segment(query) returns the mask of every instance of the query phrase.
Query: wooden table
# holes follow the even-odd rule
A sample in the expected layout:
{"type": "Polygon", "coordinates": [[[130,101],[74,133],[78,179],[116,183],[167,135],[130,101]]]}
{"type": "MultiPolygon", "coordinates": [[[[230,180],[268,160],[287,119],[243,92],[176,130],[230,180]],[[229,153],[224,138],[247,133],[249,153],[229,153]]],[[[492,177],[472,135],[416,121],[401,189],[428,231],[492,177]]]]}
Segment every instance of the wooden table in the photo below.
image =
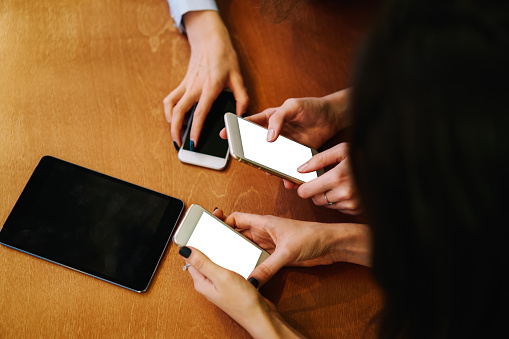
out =
{"type": "MultiPolygon", "coordinates": [[[[326,222],[356,220],[339,213],[315,206],[311,201],[300,199],[293,190],[286,190],[278,179],[234,160],[221,172],[181,164],[177,159],[163,111],[162,99],[178,85],[186,71],[189,54],[187,40],[174,28],[166,0],[58,0],[3,0],[0,4],[0,219],[3,224],[39,159],[45,155],[51,155],[181,199],[188,205],[197,203],[211,210],[216,206],[228,213],[240,211],[326,222]]],[[[245,331],[221,311],[195,292],[191,277],[181,269],[183,261],[172,244],[168,249],[148,292],[138,294],[0,245],[0,338],[29,337],[83,337],[146,338],[189,337],[249,337],[245,331]]],[[[219,1],[220,9],[238,52],[251,103],[250,113],[281,104],[288,97],[321,96],[349,86],[356,49],[376,9],[374,1],[313,1],[299,6],[284,22],[277,24],[268,16],[261,16],[259,1],[219,1]]],[[[369,322],[381,307],[381,296],[367,268],[337,262],[333,265],[313,268],[284,268],[260,292],[273,301],[290,324],[309,337],[371,338],[375,333],[369,322]]]]}

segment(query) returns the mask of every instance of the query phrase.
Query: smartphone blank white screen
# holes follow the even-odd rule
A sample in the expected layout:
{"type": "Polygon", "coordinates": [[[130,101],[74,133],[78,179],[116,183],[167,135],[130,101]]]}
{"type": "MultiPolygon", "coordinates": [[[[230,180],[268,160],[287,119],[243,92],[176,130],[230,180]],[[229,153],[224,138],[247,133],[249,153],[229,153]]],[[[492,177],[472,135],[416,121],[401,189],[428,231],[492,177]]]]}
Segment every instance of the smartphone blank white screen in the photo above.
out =
{"type": "Polygon", "coordinates": [[[277,140],[273,142],[266,141],[267,135],[267,130],[257,125],[242,119],[237,119],[239,128],[244,155],[245,158],[270,168],[277,171],[306,182],[317,178],[317,172],[303,173],[299,173],[296,169],[312,158],[312,154],[311,149],[285,137],[279,136],[277,140]]]}
{"type": "Polygon", "coordinates": [[[197,248],[216,264],[239,274],[246,279],[255,267],[262,253],[262,251],[240,236],[236,232],[219,222],[207,213],[203,213],[198,222],[186,245],[197,248]]]}

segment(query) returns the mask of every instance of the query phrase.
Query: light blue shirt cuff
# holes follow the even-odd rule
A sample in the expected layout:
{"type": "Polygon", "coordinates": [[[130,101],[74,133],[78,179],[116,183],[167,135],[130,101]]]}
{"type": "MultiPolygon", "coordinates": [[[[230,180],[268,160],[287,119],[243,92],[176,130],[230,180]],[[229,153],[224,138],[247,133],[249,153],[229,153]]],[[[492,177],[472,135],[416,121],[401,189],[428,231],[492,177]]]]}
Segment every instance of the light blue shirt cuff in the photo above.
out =
{"type": "Polygon", "coordinates": [[[182,18],[185,13],[192,11],[209,10],[213,10],[218,11],[217,5],[214,0],[168,0],[171,14],[176,26],[181,32],[185,32],[185,27],[182,18]]]}

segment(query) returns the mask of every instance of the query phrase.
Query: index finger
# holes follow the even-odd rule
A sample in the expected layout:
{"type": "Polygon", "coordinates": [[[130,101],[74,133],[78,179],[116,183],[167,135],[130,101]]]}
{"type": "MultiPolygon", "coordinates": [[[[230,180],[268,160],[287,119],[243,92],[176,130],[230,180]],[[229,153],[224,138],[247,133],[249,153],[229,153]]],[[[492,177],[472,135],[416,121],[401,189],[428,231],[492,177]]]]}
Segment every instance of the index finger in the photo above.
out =
{"type": "Polygon", "coordinates": [[[300,167],[298,169],[299,172],[304,173],[315,171],[326,167],[333,164],[337,164],[346,159],[348,155],[348,147],[346,143],[341,143],[331,148],[319,153],[315,155],[308,161],[300,167]]]}
{"type": "Polygon", "coordinates": [[[196,101],[193,94],[185,93],[183,97],[179,100],[178,104],[173,107],[172,117],[171,124],[171,134],[173,141],[177,143],[180,147],[181,143],[181,131],[184,120],[187,113],[191,110],[196,101]]]}
{"type": "Polygon", "coordinates": [[[236,115],[240,116],[245,113],[249,104],[249,98],[241,77],[240,74],[235,74],[230,76],[230,86],[229,86],[233,93],[236,101],[236,115]]]}
{"type": "Polygon", "coordinates": [[[224,128],[220,131],[219,136],[223,139],[227,139],[227,133],[226,128],[224,128]]]}
{"type": "Polygon", "coordinates": [[[185,88],[181,84],[175,89],[167,96],[164,98],[163,103],[166,119],[169,124],[172,120],[173,110],[178,101],[181,99],[185,92],[185,88]]]}
{"type": "Polygon", "coordinates": [[[268,126],[269,119],[271,115],[275,112],[277,108],[268,108],[261,112],[256,114],[254,114],[246,118],[246,120],[248,120],[257,124],[261,126],[266,127],[268,126]]]}
{"type": "Polygon", "coordinates": [[[271,142],[275,141],[282,131],[284,126],[285,122],[294,116],[297,112],[299,108],[296,103],[295,99],[287,99],[281,107],[277,108],[275,112],[270,116],[268,123],[268,127],[267,141],[271,142]]]}
{"type": "Polygon", "coordinates": [[[205,122],[206,118],[210,111],[214,102],[217,98],[221,92],[221,90],[204,90],[202,93],[196,109],[193,116],[193,122],[191,128],[190,138],[191,142],[194,142],[194,146],[198,145],[199,138],[205,122]]]}

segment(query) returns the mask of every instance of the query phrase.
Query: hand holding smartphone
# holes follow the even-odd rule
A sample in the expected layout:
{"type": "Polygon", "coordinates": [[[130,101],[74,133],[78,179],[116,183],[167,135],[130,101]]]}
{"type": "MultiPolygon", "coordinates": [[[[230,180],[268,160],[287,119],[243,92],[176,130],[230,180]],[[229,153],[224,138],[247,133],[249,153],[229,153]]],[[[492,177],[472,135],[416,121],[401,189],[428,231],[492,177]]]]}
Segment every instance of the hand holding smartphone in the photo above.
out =
{"type": "Polygon", "coordinates": [[[323,168],[317,171],[306,173],[297,172],[297,168],[311,159],[318,151],[287,138],[283,136],[279,136],[277,140],[273,142],[266,141],[267,129],[249,121],[241,118],[231,113],[224,114],[224,116],[230,153],[232,157],[240,161],[297,184],[301,184],[315,179],[323,173],[323,168]]]}
{"type": "MultiPolygon", "coordinates": [[[[223,117],[226,112],[235,112],[236,103],[232,91],[223,91],[215,101],[204,123],[200,136],[199,143],[192,148],[190,137],[193,118],[191,117],[185,132],[183,143],[178,153],[178,157],[181,162],[213,169],[220,170],[224,168],[227,164],[229,155],[228,148],[228,142],[219,137],[219,133],[224,127],[224,121],[223,117]]],[[[192,110],[194,112],[195,105],[192,110]]]]}
{"type": "Polygon", "coordinates": [[[269,257],[269,253],[264,250],[236,231],[199,205],[194,204],[189,207],[172,240],[179,246],[190,246],[196,248],[206,255],[211,261],[220,266],[235,272],[247,279],[256,266],[257,266],[269,257]]]}

